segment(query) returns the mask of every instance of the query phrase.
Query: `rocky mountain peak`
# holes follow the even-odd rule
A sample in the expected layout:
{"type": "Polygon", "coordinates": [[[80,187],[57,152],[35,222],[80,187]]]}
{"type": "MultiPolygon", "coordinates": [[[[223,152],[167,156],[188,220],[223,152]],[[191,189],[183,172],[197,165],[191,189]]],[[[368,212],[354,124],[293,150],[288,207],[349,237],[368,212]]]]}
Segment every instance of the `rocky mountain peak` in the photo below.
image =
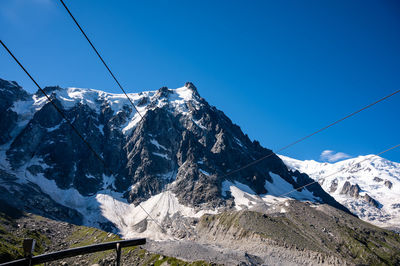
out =
{"type": "MultiPolygon", "coordinates": [[[[45,94],[48,94],[49,95],[60,90],[62,90],[62,88],[61,87],[57,85],[58,86],[47,86],[42,89],[47,93],[45,94]]],[[[38,96],[43,96],[43,93],[39,90],[34,94],[38,96]]]]}
{"type": "Polygon", "coordinates": [[[157,91],[157,96],[160,98],[164,98],[162,97],[168,98],[168,97],[172,92],[173,91],[167,88],[169,87],[164,86],[162,87],[157,91]]]}
{"type": "MultiPolygon", "coordinates": [[[[50,87],[46,88],[57,105],[106,164],[99,160],[59,115],[44,96],[37,94],[17,104],[12,102],[10,108],[14,125],[2,122],[5,145],[0,157],[9,167],[5,170],[22,173],[21,179],[38,184],[42,190],[60,200],[67,191],[83,201],[94,200],[98,203],[100,195],[114,195],[121,204],[151,204],[157,198],[162,198],[172,214],[181,209],[212,209],[258,205],[261,196],[266,194],[277,196],[313,181],[307,175],[289,170],[281,160],[272,151],[261,146],[259,142],[250,140],[223,112],[211,106],[199,95],[195,86],[189,82],[176,90],[163,87],[157,90],[128,95],[138,109],[140,116],[132,107],[125,95],[109,93],[90,89],[50,87]],[[269,155],[265,160],[228,176],[225,173],[269,155]]],[[[323,202],[348,211],[320,188],[318,183],[295,192],[291,196],[297,199],[323,202]]],[[[67,200],[63,204],[88,213],[86,206],[78,207],[67,200]]],[[[111,211],[114,202],[103,207],[111,211]]]]}
{"type": "Polygon", "coordinates": [[[5,109],[9,107],[11,103],[18,100],[23,100],[30,96],[29,95],[16,81],[8,81],[0,78],[0,100],[3,102],[0,102],[0,108],[5,109]]]}
{"type": "Polygon", "coordinates": [[[184,87],[188,88],[188,89],[192,90],[192,91],[196,96],[200,97],[200,96],[196,87],[192,82],[186,82],[184,87]]]}
{"type": "Polygon", "coordinates": [[[12,139],[12,135],[14,130],[17,126],[18,122],[18,115],[14,107],[19,103],[25,101],[29,99],[29,95],[17,82],[13,81],[8,81],[0,78],[0,133],[0,145],[5,143],[12,139]]]}

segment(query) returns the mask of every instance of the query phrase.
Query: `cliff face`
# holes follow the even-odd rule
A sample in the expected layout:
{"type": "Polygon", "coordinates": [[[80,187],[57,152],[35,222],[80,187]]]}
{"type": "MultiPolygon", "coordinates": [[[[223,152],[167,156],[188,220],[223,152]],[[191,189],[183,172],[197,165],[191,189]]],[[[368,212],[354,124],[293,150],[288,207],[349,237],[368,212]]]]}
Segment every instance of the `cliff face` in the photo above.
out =
{"type": "Polygon", "coordinates": [[[0,145],[4,144],[11,140],[12,138],[11,134],[13,129],[17,126],[18,114],[12,110],[13,104],[18,101],[23,101],[29,99],[29,95],[15,82],[10,82],[0,79],[0,113],[2,114],[0,117],[0,145]]]}

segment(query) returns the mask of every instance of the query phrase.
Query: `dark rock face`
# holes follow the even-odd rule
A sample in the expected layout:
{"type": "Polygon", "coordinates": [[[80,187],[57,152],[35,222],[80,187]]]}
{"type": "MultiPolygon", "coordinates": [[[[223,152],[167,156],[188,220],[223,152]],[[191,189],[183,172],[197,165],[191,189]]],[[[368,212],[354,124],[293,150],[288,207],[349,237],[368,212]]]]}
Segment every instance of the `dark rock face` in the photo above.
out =
{"type": "Polygon", "coordinates": [[[390,189],[392,188],[393,184],[391,181],[387,180],[385,180],[384,185],[390,189]]]}
{"type": "Polygon", "coordinates": [[[336,191],[338,186],[338,182],[337,179],[334,179],[332,183],[331,184],[330,189],[330,193],[332,193],[336,191]]]}
{"type": "Polygon", "coordinates": [[[340,194],[346,194],[352,197],[357,198],[359,197],[359,193],[361,190],[358,184],[353,185],[348,181],[346,181],[341,190],[340,194]]]}
{"type": "Polygon", "coordinates": [[[381,182],[384,180],[378,177],[374,177],[373,181],[377,182],[381,182]]]}
{"type": "MultiPolygon", "coordinates": [[[[262,147],[258,141],[251,141],[224,113],[209,105],[199,94],[196,87],[191,83],[186,83],[184,89],[184,100],[177,101],[177,91],[164,87],[153,93],[139,93],[135,103],[142,111],[143,119],[140,120],[125,98],[125,103],[121,104],[122,100],[111,100],[103,93],[85,90],[72,92],[83,96],[76,97],[72,105],[70,99],[65,99],[67,90],[57,87],[45,87],[57,105],[103,160],[99,160],[60,115],[50,103],[45,103],[39,108],[34,109],[32,116],[14,138],[10,133],[20,117],[10,109],[17,100],[28,100],[32,98],[15,83],[0,80],[1,89],[0,110],[6,110],[7,116],[2,116],[4,123],[0,123],[0,143],[10,143],[6,152],[7,160],[14,171],[26,167],[27,172],[34,176],[42,174],[46,178],[55,181],[58,187],[63,189],[74,188],[85,196],[93,195],[102,190],[109,189],[122,193],[130,202],[137,203],[161,192],[166,189],[171,189],[182,204],[192,206],[204,205],[208,207],[226,206],[228,199],[221,196],[221,183],[227,179],[245,184],[258,194],[268,193],[264,186],[265,182],[273,182],[269,172],[276,174],[296,188],[311,183],[312,179],[302,173],[289,171],[281,159],[270,150],[262,147]],[[270,156],[256,164],[227,176],[226,173],[268,155],[270,156]],[[107,177],[113,181],[107,183],[107,177]]],[[[317,182],[306,188],[324,202],[341,209],[348,211],[326,193],[317,182]]],[[[38,91],[33,97],[42,97],[38,91]]]]}
{"type": "Polygon", "coordinates": [[[367,202],[371,205],[377,208],[380,208],[381,206],[381,204],[373,198],[371,197],[367,194],[366,193],[363,197],[362,195],[363,200],[367,202]]]}
{"type": "Polygon", "coordinates": [[[345,194],[350,196],[354,198],[360,198],[376,208],[380,208],[381,204],[373,198],[367,194],[366,194],[362,196],[360,194],[361,190],[358,184],[353,185],[348,181],[346,181],[341,190],[340,194],[345,194]]]}
{"type": "Polygon", "coordinates": [[[22,89],[15,81],[9,82],[0,78],[0,114],[1,112],[0,121],[0,145],[4,144],[12,138],[11,134],[12,130],[16,127],[18,119],[18,114],[12,110],[14,103],[18,101],[27,100],[29,96],[27,92],[22,89]]]}
{"type": "Polygon", "coordinates": [[[66,207],[52,200],[49,196],[42,192],[38,186],[31,183],[23,185],[17,182],[17,177],[0,169],[0,178],[3,182],[3,186],[0,186],[0,202],[5,202],[17,209],[23,210],[54,219],[66,221],[75,224],[82,224],[83,218],[81,214],[77,211],[66,207]]]}

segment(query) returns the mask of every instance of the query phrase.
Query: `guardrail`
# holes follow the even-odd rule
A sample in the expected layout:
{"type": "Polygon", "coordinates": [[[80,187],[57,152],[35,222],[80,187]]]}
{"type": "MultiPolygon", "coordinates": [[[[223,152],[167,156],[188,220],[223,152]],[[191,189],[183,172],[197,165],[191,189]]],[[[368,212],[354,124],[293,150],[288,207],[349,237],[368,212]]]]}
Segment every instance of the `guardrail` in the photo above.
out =
{"type": "Polygon", "coordinates": [[[121,255],[121,249],[125,247],[135,246],[142,245],[146,243],[146,238],[142,238],[138,239],[133,239],[117,241],[103,243],[68,249],[50,253],[35,256],[31,256],[31,252],[33,249],[35,243],[31,240],[24,240],[24,250],[28,254],[26,258],[16,260],[0,264],[0,266],[23,265],[34,265],[49,262],[56,260],[70,257],[98,252],[103,251],[115,249],[117,253],[116,264],[118,266],[120,265],[121,255]]]}

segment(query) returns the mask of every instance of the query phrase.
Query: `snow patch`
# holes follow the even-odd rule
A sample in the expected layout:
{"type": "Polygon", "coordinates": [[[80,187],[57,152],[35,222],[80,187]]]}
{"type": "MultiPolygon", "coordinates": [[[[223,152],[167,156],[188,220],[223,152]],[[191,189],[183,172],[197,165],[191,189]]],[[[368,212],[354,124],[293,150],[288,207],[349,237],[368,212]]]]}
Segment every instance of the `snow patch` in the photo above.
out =
{"type": "Polygon", "coordinates": [[[204,130],[207,130],[207,128],[201,124],[200,120],[197,120],[197,121],[193,119],[191,120],[200,128],[204,130]]]}
{"type": "Polygon", "coordinates": [[[21,116],[26,119],[33,117],[33,114],[32,114],[34,110],[33,105],[34,101],[33,100],[29,100],[27,101],[18,101],[14,102],[13,106],[12,106],[11,110],[15,112],[20,116],[21,116]]]}
{"type": "Polygon", "coordinates": [[[53,127],[47,128],[47,132],[52,132],[59,129],[61,125],[61,121],[59,124],[53,127]]]}
{"type": "MultiPolygon", "coordinates": [[[[60,189],[56,184],[55,180],[50,180],[44,177],[43,174],[31,175],[29,171],[22,170],[27,174],[21,175],[26,177],[20,180],[21,183],[31,182],[39,186],[42,191],[48,195],[55,201],[65,206],[76,210],[81,213],[84,219],[83,223],[88,226],[92,226],[100,228],[100,223],[107,222],[108,219],[101,215],[99,203],[96,197],[107,192],[105,191],[100,191],[97,196],[90,196],[86,197],[81,195],[77,190],[72,188],[68,189],[60,189]]],[[[109,191],[108,193],[122,201],[123,199],[121,193],[118,193],[109,191]]],[[[42,163],[43,164],[40,164],[43,168],[50,167],[42,163]]],[[[34,162],[34,164],[39,164],[38,162],[34,162]]]]}
{"type": "Polygon", "coordinates": [[[135,127],[136,129],[137,124],[140,122],[141,118],[141,116],[137,113],[136,113],[131,120],[129,120],[126,126],[122,128],[122,133],[126,135],[132,132],[135,127]]]}
{"type": "Polygon", "coordinates": [[[239,210],[243,209],[245,207],[250,207],[250,206],[255,204],[259,200],[255,195],[254,191],[246,185],[236,181],[233,182],[226,180],[222,182],[222,194],[225,198],[227,196],[227,192],[230,191],[231,194],[234,199],[235,204],[235,208],[239,210]]]}
{"type": "Polygon", "coordinates": [[[238,138],[234,137],[235,142],[241,147],[243,148],[244,146],[240,140],[238,138]]]}
{"type": "Polygon", "coordinates": [[[152,154],[157,156],[162,157],[167,160],[171,159],[165,154],[158,153],[156,152],[152,152],[152,154]]]}
{"type": "Polygon", "coordinates": [[[86,178],[91,179],[96,179],[96,177],[90,174],[86,174],[86,178]]]}
{"type": "Polygon", "coordinates": [[[110,196],[104,195],[98,198],[104,216],[114,223],[118,225],[124,238],[147,237],[158,240],[167,239],[171,239],[171,237],[166,234],[162,230],[157,223],[161,223],[168,217],[171,217],[175,214],[179,214],[185,217],[194,217],[198,218],[207,213],[214,214],[218,212],[215,210],[205,210],[197,211],[193,208],[182,205],[171,191],[166,191],[151,197],[150,199],[149,199],[136,206],[119,201],[114,202],[110,196]],[[147,227],[145,231],[141,232],[137,232],[133,229],[135,225],[146,219],[147,221],[147,227]],[[148,214],[158,222],[154,222],[148,215],[148,214]]]}
{"type": "Polygon", "coordinates": [[[265,188],[268,192],[268,194],[279,197],[283,196],[286,197],[293,198],[299,200],[303,200],[318,201],[319,199],[320,198],[316,197],[309,191],[305,188],[300,192],[296,190],[295,191],[293,186],[278,175],[271,172],[269,172],[273,182],[271,183],[267,181],[266,181],[264,186],[265,188]],[[289,192],[291,192],[290,194],[284,195],[289,192]]]}
{"type": "Polygon", "coordinates": [[[161,149],[166,150],[168,149],[164,146],[158,143],[160,142],[156,141],[158,140],[152,139],[150,140],[151,144],[155,145],[157,148],[158,149],[163,148],[161,149]]]}
{"type": "Polygon", "coordinates": [[[108,189],[109,185],[110,186],[114,189],[116,188],[114,186],[115,178],[113,175],[109,176],[108,176],[104,174],[102,175],[103,179],[103,189],[108,189]]]}
{"type": "Polygon", "coordinates": [[[97,126],[97,127],[102,135],[104,135],[104,125],[100,124],[97,126]]]}
{"type": "Polygon", "coordinates": [[[210,176],[211,174],[201,169],[199,169],[200,172],[207,176],[210,176]]]}

